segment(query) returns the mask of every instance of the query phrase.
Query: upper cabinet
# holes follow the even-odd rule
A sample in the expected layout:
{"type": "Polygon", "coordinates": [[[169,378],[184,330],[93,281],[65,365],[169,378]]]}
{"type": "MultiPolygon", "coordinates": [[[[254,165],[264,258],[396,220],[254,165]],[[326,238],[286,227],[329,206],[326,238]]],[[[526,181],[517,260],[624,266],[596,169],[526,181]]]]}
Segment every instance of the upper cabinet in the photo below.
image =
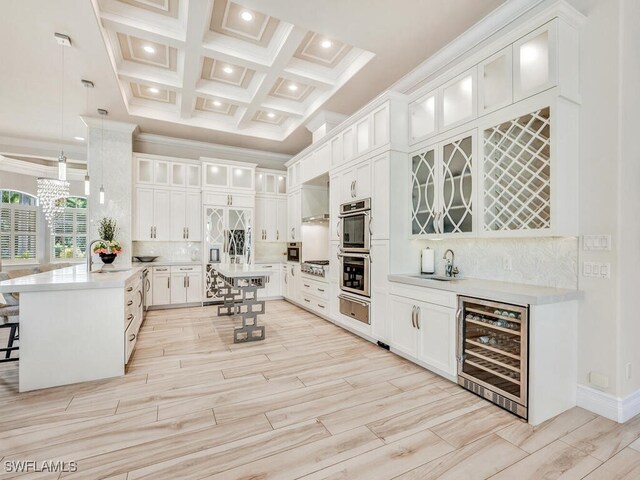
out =
{"type": "Polygon", "coordinates": [[[159,157],[136,155],[134,158],[136,184],[160,186],[165,187],[200,188],[200,165],[181,161],[174,161],[166,160],[167,157],[159,157]]]}
{"type": "Polygon", "coordinates": [[[255,188],[256,194],[286,195],[287,191],[287,176],[284,172],[280,172],[261,169],[256,169],[255,174],[255,188]]]}
{"type": "Polygon", "coordinates": [[[209,162],[206,161],[203,165],[202,178],[202,188],[207,189],[242,190],[254,190],[255,186],[254,181],[255,164],[244,164],[231,162],[227,163],[209,162]]]}
{"type": "Polygon", "coordinates": [[[435,79],[423,88],[427,91],[419,95],[409,106],[409,141],[411,145],[427,141],[430,137],[442,134],[461,125],[466,125],[478,118],[553,88],[557,88],[559,95],[575,102],[579,101],[579,50],[577,29],[562,18],[555,18],[540,27],[505,44],[505,41],[488,56],[483,58],[478,53],[474,64],[471,59],[441,76],[442,80],[435,79]],[[561,54],[563,61],[558,62],[561,54]],[[454,73],[457,67],[460,73],[454,73]]]}
{"type": "Polygon", "coordinates": [[[469,234],[475,232],[475,206],[474,197],[476,190],[476,170],[475,166],[476,146],[475,130],[428,146],[410,155],[411,169],[411,234],[416,237],[469,234]]]}

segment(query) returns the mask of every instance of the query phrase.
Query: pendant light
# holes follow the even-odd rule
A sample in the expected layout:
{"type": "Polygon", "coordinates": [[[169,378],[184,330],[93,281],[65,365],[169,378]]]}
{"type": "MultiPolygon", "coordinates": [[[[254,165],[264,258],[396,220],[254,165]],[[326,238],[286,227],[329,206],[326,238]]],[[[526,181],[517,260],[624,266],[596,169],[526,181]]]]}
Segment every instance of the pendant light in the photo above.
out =
{"type": "MultiPolygon", "coordinates": [[[[88,111],[89,97],[89,89],[94,88],[94,84],[91,80],[81,80],[82,84],[86,89],[86,98],[85,111],[88,111]]],[[[88,168],[89,156],[87,158],[87,171],[84,178],[84,194],[89,197],[90,194],[90,177],[88,172],[88,168]]]]}
{"type": "Polygon", "coordinates": [[[61,75],[61,107],[60,136],[61,152],[58,158],[58,180],[62,181],[66,181],[67,177],[67,159],[63,152],[64,126],[64,57],[65,47],[71,46],[71,40],[68,36],[56,33],[55,36],[59,44],[63,46],[62,50],[61,75]]]}
{"type": "Polygon", "coordinates": [[[108,111],[104,109],[98,109],[97,111],[101,118],[101,141],[100,170],[101,186],[99,192],[99,203],[104,205],[105,201],[105,192],[103,184],[103,178],[104,156],[104,144],[103,140],[104,124],[104,116],[108,115],[108,111]]]}

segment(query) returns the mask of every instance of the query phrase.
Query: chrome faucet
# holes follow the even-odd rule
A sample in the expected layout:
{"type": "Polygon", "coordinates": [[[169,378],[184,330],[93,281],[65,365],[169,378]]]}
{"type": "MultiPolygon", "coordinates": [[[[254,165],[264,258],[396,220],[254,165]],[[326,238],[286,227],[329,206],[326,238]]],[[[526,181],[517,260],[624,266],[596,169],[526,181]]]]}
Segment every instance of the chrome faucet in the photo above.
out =
{"type": "Polygon", "coordinates": [[[443,259],[446,260],[445,271],[445,275],[448,277],[455,277],[459,272],[458,268],[454,264],[455,259],[455,255],[452,249],[447,249],[443,255],[443,259]],[[450,252],[452,258],[448,259],[447,256],[450,252]]]}
{"type": "Polygon", "coordinates": [[[100,239],[95,239],[90,242],[85,253],[87,257],[86,266],[87,264],[87,273],[91,273],[93,261],[92,258],[92,248],[94,244],[102,240],[100,239]]]}

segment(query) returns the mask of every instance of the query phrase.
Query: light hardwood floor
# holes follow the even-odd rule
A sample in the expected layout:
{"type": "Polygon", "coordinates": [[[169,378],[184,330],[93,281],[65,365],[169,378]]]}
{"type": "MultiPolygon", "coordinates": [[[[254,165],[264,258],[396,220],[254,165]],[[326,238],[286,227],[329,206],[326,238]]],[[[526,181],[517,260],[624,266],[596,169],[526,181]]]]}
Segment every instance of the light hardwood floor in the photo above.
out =
{"type": "Polygon", "coordinates": [[[640,416],[621,426],[577,407],[535,429],[453,384],[286,302],[268,302],[267,313],[261,320],[267,327],[267,340],[248,344],[232,344],[233,317],[215,317],[215,306],[150,312],[140,334],[137,349],[124,377],[17,395],[17,364],[0,364],[0,478],[31,478],[200,479],[420,479],[640,479],[640,416]],[[15,460],[64,460],[77,462],[77,473],[31,473],[18,475],[6,472],[6,463],[15,460]]]}

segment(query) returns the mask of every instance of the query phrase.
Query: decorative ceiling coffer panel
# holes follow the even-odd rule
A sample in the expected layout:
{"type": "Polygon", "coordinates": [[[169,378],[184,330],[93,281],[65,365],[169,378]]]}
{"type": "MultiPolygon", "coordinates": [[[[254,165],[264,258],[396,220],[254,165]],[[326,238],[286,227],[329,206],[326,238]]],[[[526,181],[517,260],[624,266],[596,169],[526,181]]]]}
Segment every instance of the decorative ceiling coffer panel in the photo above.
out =
{"type": "Polygon", "coordinates": [[[164,121],[273,140],[282,141],[301,125],[373,58],[374,54],[319,32],[312,32],[269,15],[269,2],[264,3],[264,11],[257,11],[228,0],[97,0],[96,12],[115,73],[119,80],[123,99],[130,114],[164,121]]]}

